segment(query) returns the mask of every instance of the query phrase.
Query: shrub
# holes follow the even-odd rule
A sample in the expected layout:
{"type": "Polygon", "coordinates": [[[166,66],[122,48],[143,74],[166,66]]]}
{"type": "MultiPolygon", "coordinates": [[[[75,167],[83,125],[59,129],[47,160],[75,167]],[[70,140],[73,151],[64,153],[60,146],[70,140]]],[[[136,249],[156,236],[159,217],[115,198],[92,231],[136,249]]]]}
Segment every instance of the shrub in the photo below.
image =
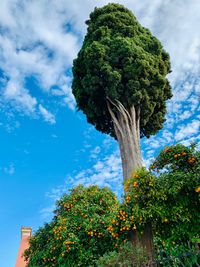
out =
{"type": "Polygon", "coordinates": [[[148,266],[148,257],[146,252],[141,247],[133,246],[132,243],[128,242],[127,243],[120,247],[119,252],[113,251],[115,252],[110,252],[101,257],[96,261],[97,267],[141,267],[148,266]]]}
{"type": "Polygon", "coordinates": [[[169,240],[164,241],[159,238],[155,238],[156,255],[158,266],[169,267],[195,267],[199,266],[200,261],[200,257],[199,250],[197,243],[196,244],[191,242],[183,243],[169,242],[169,240]]]}

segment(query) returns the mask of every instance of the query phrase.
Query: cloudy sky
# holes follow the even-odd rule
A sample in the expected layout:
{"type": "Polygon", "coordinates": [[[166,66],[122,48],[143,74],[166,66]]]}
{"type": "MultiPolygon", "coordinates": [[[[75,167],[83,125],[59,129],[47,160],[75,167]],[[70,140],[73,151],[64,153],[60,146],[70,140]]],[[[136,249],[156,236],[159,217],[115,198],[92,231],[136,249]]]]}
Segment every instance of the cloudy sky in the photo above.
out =
{"type": "MultiPolygon", "coordinates": [[[[1,0],[0,5],[0,151],[0,195],[1,207],[0,234],[1,238],[0,253],[0,267],[13,267],[20,239],[20,229],[21,225],[30,226],[35,230],[49,219],[55,200],[68,189],[77,184],[81,183],[87,185],[93,183],[103,186],[108,186],[120,196],[122,180],[121,168],[117,144],[110,138],[97,132],[93,127],[87,124],[86,119],[81,112],[76,112],[76,104],[71,91],[71,70],[72,62],[81,46],[86,29],[85,21],[95,6],[102,6],[110,1],[98,0],[1,0]]],[[[161,41],[171,57],[173,71],[169,76],[173,89],[173,97],[168,103],[168,109],[167,120],[162,131],[152,138],[142,140],[142,147],[144,164],[148,165],[157,153],[166,145],[181,142],[187,145],[192,141],[200,142],[199,130],[200,126],[200,30],[200,0],[194,0],[142,0],[113,1],[122,3],[132,10],[143,26],[148,27],[161,41]]]]}

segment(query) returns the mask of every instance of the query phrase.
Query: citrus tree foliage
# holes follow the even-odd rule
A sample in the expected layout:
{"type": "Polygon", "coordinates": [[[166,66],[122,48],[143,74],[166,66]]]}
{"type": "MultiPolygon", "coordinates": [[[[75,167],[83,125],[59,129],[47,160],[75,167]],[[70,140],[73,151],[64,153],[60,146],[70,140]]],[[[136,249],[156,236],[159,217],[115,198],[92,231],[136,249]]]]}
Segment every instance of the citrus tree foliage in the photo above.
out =
{"type": "Polygon", "coordinates": [[[90,15],[90,19],[85,23],[89,26],[81,49],[73,65],[73,75],[74,77],[72,87],[77,103],[78,108],[82,110],[86,115],[89,122],[95,126],[97,130],[115,137],[114,127],[112,119],[107,106],[107,100],[109,99],[115,102],[115,104],[121,103],[127,110],[133,106],[135,107],[138,119],[140,117],[140,135],[148,137],[162,128],[166,111],[166,100],[172,96],[170,86],[166,76],[170,71],[170,65],[169,56],[165,51],[157,38],[153,36],[149,30],[141,26],[131,11],[121,5],[112,3],[100,8],[96,8],[90,15]]]}
{"type": "Polygon", "coordinates": [[[125,184],[125,193],[124,200],[120,207],[119,211],[117,215],[117,220],[113,220],[110,228],[112,233],[119,233],[120,237],[126,239],[130,236],[130,231],[134,232],[137,228],[139,233],[143,233],[146,223],[152,223],[155,235],[163,240],[167,240],[171,242],[185,242],[199,238],[200,212],[199,214],[200,200],[200,152],[195,150],[195,146],[188,147],[178,144],[178,145],[164,148],[150,168],[161,172],[158,176],[143,168],[133,173],[131,178],[125,184]]]}
{"type": "Polygon", "coordinates": [[[199,167],[199,157],[200,152],[195,150],[196,146],[195,143],[190,146],[191,147],[187,147],[181,144],[178,144],[173,146],[167,147],[163,150],[161,151],[159,155],[154,162],[150,167],[151,170],[159,172],[160,170],[164,170],[171,173],[174,172],[184,172],[188,173],[193,171],[196,172],[199,167]]]}
{"type": "Polygon", "coordinates": [[[28,267],[57,266],[91,266],[96,259],[104,254],[104,253],[114,249],[117,237],[111,236],[107,228],[115,217],[119,204],[115,195],[109,189],[105,188],[101,189],[96,186],[92,186],[85,188],[82,186],[78,186],[72,190],[70,194],[64,195],[57,203],[56,214],[51,223],[45,225],[44,227],[40,228],[30,240],[30,248],[25,253],[25,257],[29,262],[28,267]]]}
{"type": "Polygon", "coordinates": [[[200,152],[196,150],[194,145],[187,147],[179,144],[174,146],[168,147],[161,151],[154,163],[150,167],[150,171],[142,168],[133,173],[130,179],[125,182],[125,193],[121,205],[117,200],[116,195],[106,188],[101,189],[96,186],[91,186],[87,188],[80,186],[73,189],[70,194],[66,194],[57,203],[56,214],[52,221],[37,231],[30,241],[30,248],[25,252],[26,258],[29,262],[28,267],[57,266],[95,266],[97,259],[106,253],[113,251],[113,253],[105,255],[98,263],[101,264],[105,261],[111,262],[123,256],[117,253],[124,242],[127,242],[132,234],[137,233],[138,238],[142,237],[142,233],[148,223],[152,225],[155,237],[157,251],[163,251],[172,255],[169,265],[172,262],[181,245],[181,251],[186,248],[184,244],[190,241],[194,241],[200,238],[199,234],[200,216],[199,210],[200,204],[200,152]]]}
{"type": "Polygon", "coordinates": [[[155,218],[156,214],[155,213],[155,203],[158,199],[157,184],[157,180],[156,176],[152,174],[144,168],[143,168],[133,173],[131,178],[125,182],[125,193],[123,201],[120,206],[116,219],[112,221],[112,225],[110,226],[111,234],[118,233],[120,237],[120,239],[125,240],[129,239],[131,235],[129,234],[132,233],[137,232],[138,235],[142,235],[142,233],[147,223],[151,223],[155,218]]]}
{"type": "Polygon", "coordinates": [[[157,189],[159,196],[156,206],[158,206],[156,225],[156,230],[158,231],[159,235],[174,242],[179,240],[186,241],[193,239],[199,235],[200,216],[199,210],[200,204],[200,151],[197,151],[194,144],[189,147],[179,144],[178,145],[167,147],[163,150],[152,165],[151,167],[154,171],[161,172],[158,178],[157,189]]]}
{"type": "MultiPolygon", "coordinates": [[[[162,266],[198,266],[194,263],[200,260],[199,256],[194,244],[200,240],[199,230],[200,220],[200,215],[199,211],[200,203],[200,152],[195,150],[195,144],[189,147],[179,144],[174,146],[168,147],[161,151],[159,155],[151,166],[151,172],[143,168],[134,172],[129,180],[125,182],[125,192],[124,199],[120,206],[119,211],[116,218],[109,227],[110,234],[119,235],[118,246],[130,239],[131,233],[136,233],[141,239],[147,223],[150,223],[153,227],[155,246],[158,262],[162,263],[162,266]]],[[[101,258],[99,262],[111,262],[121,257],[121,252],[116,251],[101,258]]]]}

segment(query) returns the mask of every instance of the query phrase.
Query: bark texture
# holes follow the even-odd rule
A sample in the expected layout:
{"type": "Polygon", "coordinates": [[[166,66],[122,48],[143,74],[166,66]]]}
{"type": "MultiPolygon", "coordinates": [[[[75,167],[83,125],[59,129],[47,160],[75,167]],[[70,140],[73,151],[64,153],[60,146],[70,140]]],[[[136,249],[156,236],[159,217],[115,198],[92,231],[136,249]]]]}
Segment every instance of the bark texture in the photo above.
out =
{"type": "Polygon", "coordinates": [[[140,147],[140,109],[133,106],[128,110],[117,100],[114,102],[109,99],[108,98],[107,103],[108,109],[112,118],[115,132],[119,145],[122,162],[123,173],[124,181],[125,181],[131,177],[131,173],[138,168],[142,166],[141,154],[140,147]],[[115,113],[113,110],[114,107],[115,113]]]}
{"type": "MultiPolygon", "coordinates": [[[[107,97],[107,105],[108,109],[113,121],[115,133],[119,144],[120,152],[122,161],[123,175],[125,181],[131,177],[132,172],[138,168],[142,167],[142,163],[140,145],[140,108],[132,106],[131,108],[127,109],[117,100],[113,101],[107,97]]],[[[153,237],[151,224],[150,223],[145,226],[143,235],[139,237],[138,232],[136,231],[132,232],[130,237],[132,241],[135,245],[139,245],[143,247],[148,253],[150,257],[150,262],[149,266],[156,266],[152,264],[153,260],[153,237]]]]}

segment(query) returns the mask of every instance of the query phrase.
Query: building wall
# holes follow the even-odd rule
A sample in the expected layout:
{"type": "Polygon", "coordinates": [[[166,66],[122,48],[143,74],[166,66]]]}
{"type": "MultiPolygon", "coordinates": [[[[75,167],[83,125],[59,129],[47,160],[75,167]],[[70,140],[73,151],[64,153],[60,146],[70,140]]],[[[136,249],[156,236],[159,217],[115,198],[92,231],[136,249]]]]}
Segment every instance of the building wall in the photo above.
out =
{"type": "Polygon", "coordinates": [[[29,247],[29,240],[32,234],[32,229],[28,227],[22,227],[21,230],[21,240],[19,249],[16,262],[15,267],[25,267],[27,263],[24,259],[23,256],[24,251],[29,247]]]}

